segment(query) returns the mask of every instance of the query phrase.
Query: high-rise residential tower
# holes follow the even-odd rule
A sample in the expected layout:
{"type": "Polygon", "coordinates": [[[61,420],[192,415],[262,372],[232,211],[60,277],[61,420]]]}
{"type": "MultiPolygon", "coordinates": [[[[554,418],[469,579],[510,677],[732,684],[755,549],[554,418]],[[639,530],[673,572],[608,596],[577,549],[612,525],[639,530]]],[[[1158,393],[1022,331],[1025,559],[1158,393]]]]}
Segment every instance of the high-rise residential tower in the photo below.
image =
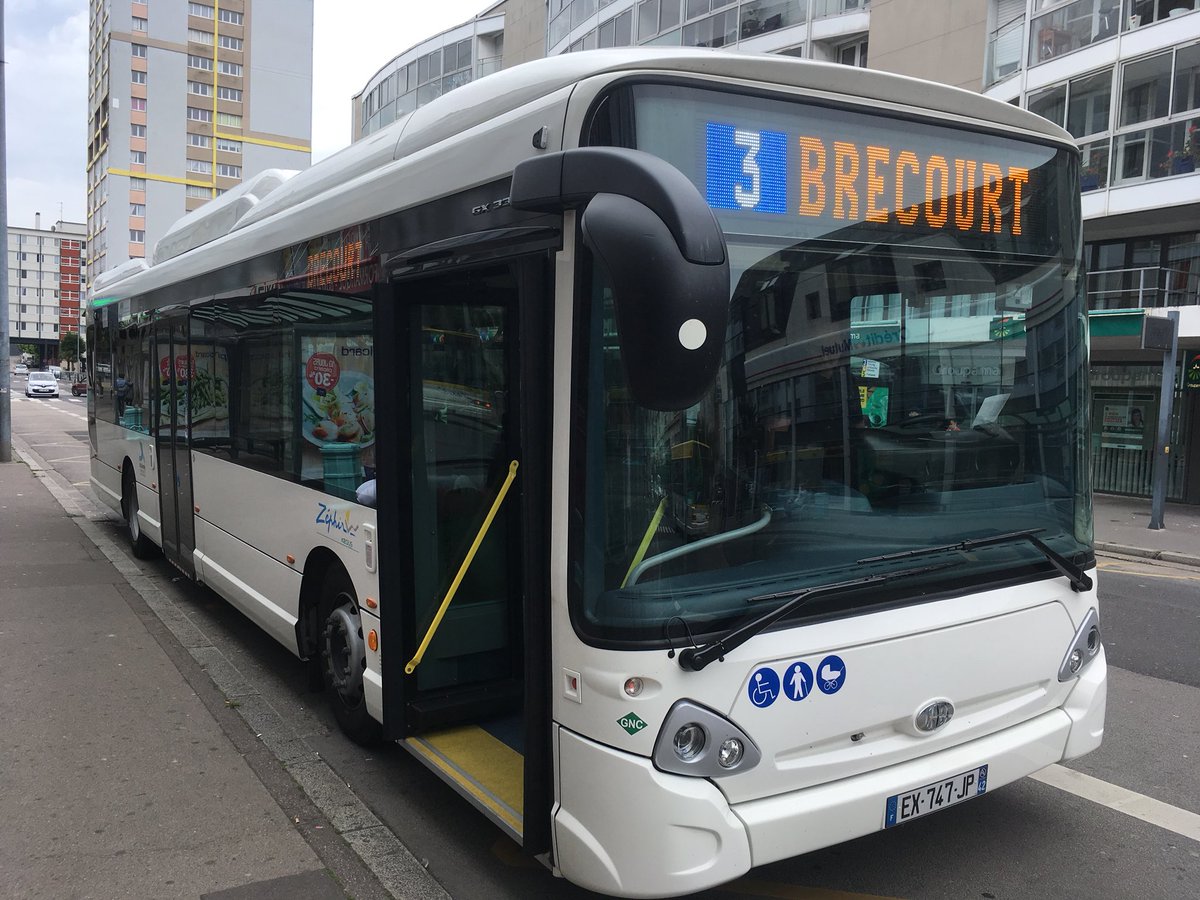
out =
{"type": "Polygon", "coordinates": [[[87,244],[86,270],[90,278],[129,259],[151,255],[155,241],[180,217],[256,173],[269,168],[300,169],[310,165],[313,11],[313,0],[146,0],[90,0],[87,244]]]}
{"type": "Polygon", "coordinates": [[[81,296],[85,280],[81,272],[81,257],[86,252],[85,227],[83,223],[58,221],[48,229],[42,229],[41,215],[37,213],[33,227],[9,225],[7,250],[10,338],[9,354],[20,354],[22,347],[32,347],[42,361],[58,361],[60,335],[79,331],[81,296]]]}

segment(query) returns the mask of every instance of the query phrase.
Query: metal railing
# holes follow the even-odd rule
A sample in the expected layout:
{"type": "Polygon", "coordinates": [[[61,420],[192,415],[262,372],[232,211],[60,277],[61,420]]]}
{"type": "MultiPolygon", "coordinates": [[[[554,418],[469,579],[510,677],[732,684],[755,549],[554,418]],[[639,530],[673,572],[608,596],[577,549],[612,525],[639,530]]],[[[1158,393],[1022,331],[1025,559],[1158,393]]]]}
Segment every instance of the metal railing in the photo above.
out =
{"type": "Polygon", "coordinates": [[[869,8],[870,0],[813,0],[811,7],[811,18],[814,19],[843,14],[862,11],[869,8]]]}
{"type": "Polygon", "coordinates": [[[1057,8],[1032,20],[1030,32],[1028,60],[1031,66],[1115,36],[1122,30],[1123,21],[1120,8],[1111,4],[1111,0],[1078,0],[1072,3],[1057,8]]]}
{"type": "Polygon", "coordinates": [[[1088,307],[1093,310],[1155,308],[1200,305],[1200,271],[1153,266],[1102,270],[1087,273],[1088,307]]]}
{"type": "Polygon", "coordinates": [[[492,57],[481,58],[476,61],[476,78],[480,78],[494,73],[501,70],[502,66],[502,56],[494,56],[492,57]]]}

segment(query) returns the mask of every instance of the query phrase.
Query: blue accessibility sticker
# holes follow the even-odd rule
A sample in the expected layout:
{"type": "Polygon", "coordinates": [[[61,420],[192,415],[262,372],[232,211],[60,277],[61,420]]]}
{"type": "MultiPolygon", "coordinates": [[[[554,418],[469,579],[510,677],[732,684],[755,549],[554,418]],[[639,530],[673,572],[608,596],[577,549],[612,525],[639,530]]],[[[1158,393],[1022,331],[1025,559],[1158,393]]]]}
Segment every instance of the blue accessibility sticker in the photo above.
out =
{"type": "Polygon", "coordinates": [[[802,700],[809,695],[814,686],[814,679],[812,670],[809,665],[800,660],[788,665],[783,678],[783,688],[788,697],[794,701],[802,700]]]}
{"type": "Polygon", "coordinates": [[[764,667],[755,671],[748,686],[748,693],[751,701],[757,708],[765,708],[774,703],[780,693],[780,678],[772,668],[764,667]]]}
{"type": "Polygon", "coordinates": [[[831,695],[839,691],[846,679],[846,667],[842,659],[835,655],[829,655],[824,658],[819,665],[816,675],[817,685],[823,693],[831,695]]]}

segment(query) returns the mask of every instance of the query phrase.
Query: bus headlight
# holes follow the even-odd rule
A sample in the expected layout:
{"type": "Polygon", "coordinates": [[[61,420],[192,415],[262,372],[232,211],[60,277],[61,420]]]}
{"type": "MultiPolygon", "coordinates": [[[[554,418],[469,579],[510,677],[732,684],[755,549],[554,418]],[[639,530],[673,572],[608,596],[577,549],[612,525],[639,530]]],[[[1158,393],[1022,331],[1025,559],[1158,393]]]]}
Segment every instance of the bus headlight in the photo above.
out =
{"type": "Polygon", "coordinates": [[[744,754],[744,745],[738,738],[728,738],[721,745],[718,752],[718,761],[722,768],[728,769],[736,767],[741,760],[744,754]]]}
{"type": "Polygon", "coordinates": [[[676,732],[673,741],[674,752],[679,759],[688,763],[701,753],[705,745],[705,731],[698,723],[688,723],[679,728],[676,732]]]}
{"type": "Polygon", "coordinates": [[[700,777],[718,777],[746,771],[756,766],[761,759],[761,752],[744,731],[719,713],[689,700],[679,700],[670,710],[658,734],[652,756],[655,766],[663,771],[700,777]]]}
{"type": "Polygon", "coordinates": [[[1095,608],[1091,608],[1076,632],[1060,666],[1057,680],[1064,682],[1076,677],[1082,670],[1098,653],[1102,644],[1098,614],[1095,608]]]}

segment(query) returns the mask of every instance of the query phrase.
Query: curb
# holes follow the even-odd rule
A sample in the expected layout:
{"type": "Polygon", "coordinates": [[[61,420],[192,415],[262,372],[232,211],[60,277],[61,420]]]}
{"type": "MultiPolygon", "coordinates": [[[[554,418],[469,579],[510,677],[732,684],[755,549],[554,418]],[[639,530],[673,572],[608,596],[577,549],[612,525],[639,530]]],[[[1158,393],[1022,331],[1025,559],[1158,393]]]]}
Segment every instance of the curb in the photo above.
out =
{"type": "MultiPolygon", "coordinates": [[[[116,515],[61,478],[60,474],[23,440],[12,435],[13,455],[26,463],[64,511],[116,569],[188,655],[196,661],[218,691],[235,701],[236,712],[269,754],[275,758],[307,798],[331,823],[335,831],[390,896],[407,900],[449,900],[449,894],[403,843],[388,829],[312,747],[290,727],[283,718],[188,616],[185,608],[152,584],[152,579],[99,526],[119,521],[116,515]]],[[[310,837],[298,829],[311,847],[310,837]]]]}
{"type": "Polygon", "coordinates": [[[1157,550],[1145,548],[1140,548],[1105,542],[1095,542],[1095,552],[1137,557],[1182,565],[1200,567],[1200,556],[1168,550],[1157,550]]]}

